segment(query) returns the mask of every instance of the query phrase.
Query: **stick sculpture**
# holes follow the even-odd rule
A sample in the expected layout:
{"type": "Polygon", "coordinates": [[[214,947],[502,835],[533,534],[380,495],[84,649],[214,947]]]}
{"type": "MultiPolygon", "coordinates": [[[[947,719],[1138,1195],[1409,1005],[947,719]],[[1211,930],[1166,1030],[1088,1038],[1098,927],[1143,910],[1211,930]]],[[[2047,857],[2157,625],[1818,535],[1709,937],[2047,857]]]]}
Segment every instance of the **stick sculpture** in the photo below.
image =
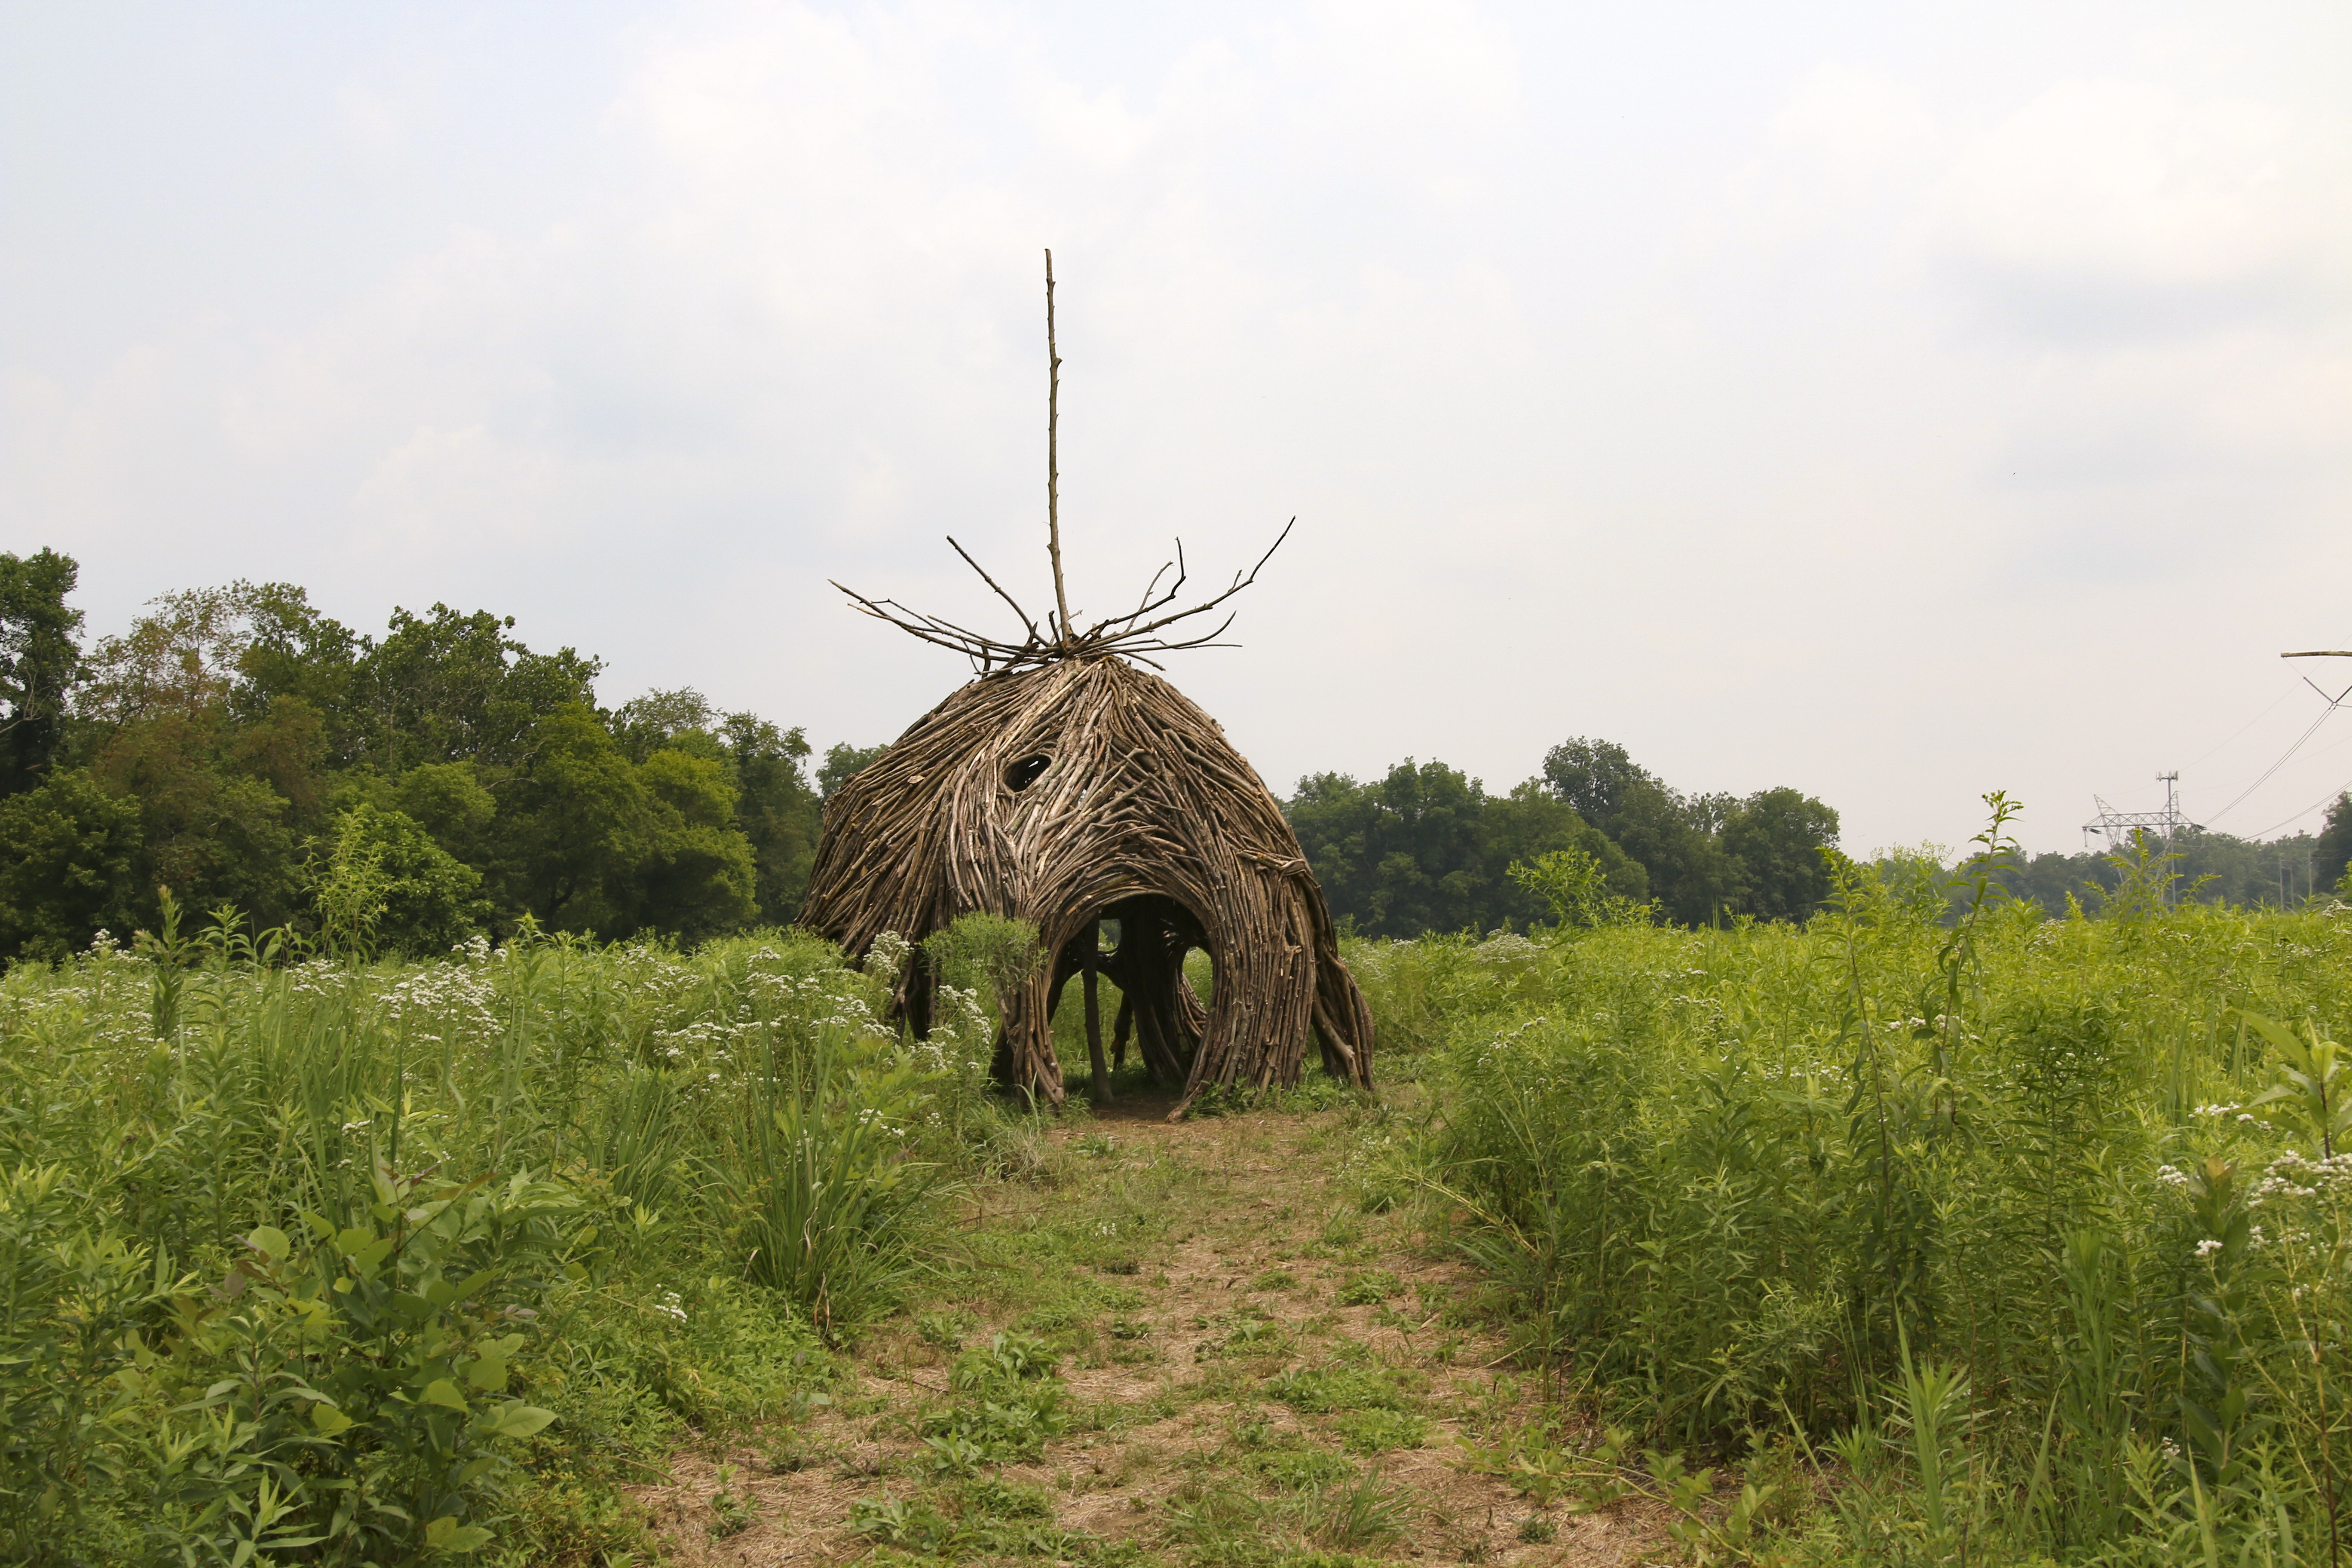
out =
{"type": "MultiPolygon", "coordinates": [[[[1067,981],[1080,979],[1096,1100],[1109,1096],[1097,980],[1106,976],[1122,994],[1113,1048],[1121,1054],[1131,1037],[1154,1081],[1181,1093],[1171,1121],[1209,1086],[1295,1087],[1312,1036],[1327,1072],[1369,1089],[1373,1030],[1369,1011],[1339,953],[1326,901],[1278,803],[1211,718],[1164,679],[1134,668],[1155,654],[1217,645],[1233,615],[1198,636],[1171,630],[1216,610],[1250,584],[1289,531],[1220,594],[1185,609],[1172,609],[1187,578],[1181,543],[1131,612],[1078,627],[1068,611],[1058,520],[1058,374],[1051,254],[1046,256],[1049,379],[1047,520],[1055,601],[1043,628],[957,542],[948,542],[1018,617],[1025,636],[1012,642],[842,587],[856,607],[920,639],[967,655],[979,677],[950,696],[830,797],[801,922],[861,955],[884,930],[919,940],[968,912],[984,911],[1034,922],[1048,960],[1003,1004],[997,1076],[1057,1107],[1065,1092],[1050,1023],[1067,981]],[[1215,980],[1205,1005],[1184,977],[1184,955],[1196,947],[1210,953],[1215,980]]],[[[919,952],[894,1001],[913,1029],[929,1029],[935,982],[919,952]]]]}

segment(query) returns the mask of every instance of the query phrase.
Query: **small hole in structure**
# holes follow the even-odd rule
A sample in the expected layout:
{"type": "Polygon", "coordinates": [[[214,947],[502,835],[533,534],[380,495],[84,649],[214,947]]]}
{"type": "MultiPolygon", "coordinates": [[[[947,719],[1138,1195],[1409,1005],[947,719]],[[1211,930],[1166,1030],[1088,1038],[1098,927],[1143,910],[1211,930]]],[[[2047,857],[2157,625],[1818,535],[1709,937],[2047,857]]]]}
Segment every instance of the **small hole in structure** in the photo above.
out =
{"type": "Polygon", "coordinates": [[[1016,761],[1006,770],[1005,780],[1007,787],[1015,794],[1024,791],[1051,766],[1051,758],[1042,754],[1034,754],[1016,761]]]}

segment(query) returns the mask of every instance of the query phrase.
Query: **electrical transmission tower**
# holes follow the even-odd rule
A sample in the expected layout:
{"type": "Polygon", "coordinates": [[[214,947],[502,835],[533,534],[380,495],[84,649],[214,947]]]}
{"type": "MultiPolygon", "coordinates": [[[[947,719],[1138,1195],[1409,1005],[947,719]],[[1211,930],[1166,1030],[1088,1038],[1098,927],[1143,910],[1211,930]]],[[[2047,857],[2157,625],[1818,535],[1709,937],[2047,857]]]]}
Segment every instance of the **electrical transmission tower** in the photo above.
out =
{"type": "Polygon", "coordinates": [[[2122,853],[2130,849],[2135,833],[2142,833],[2169,847],[2182,833],[2199,830],[2200,826],[2189,820],[2180,809],[2176,787],[2180,775],[2177,770],[2157,775],[2157,779],[2167,785],[2166,805],[2158,811],[2131,813],[2116,810],[2101,797],[2094,796],[2098,812],[2097,819],[2083,826],[2085,846],[2093,833],[2104,834],[2110,853],[2122,853]]]}

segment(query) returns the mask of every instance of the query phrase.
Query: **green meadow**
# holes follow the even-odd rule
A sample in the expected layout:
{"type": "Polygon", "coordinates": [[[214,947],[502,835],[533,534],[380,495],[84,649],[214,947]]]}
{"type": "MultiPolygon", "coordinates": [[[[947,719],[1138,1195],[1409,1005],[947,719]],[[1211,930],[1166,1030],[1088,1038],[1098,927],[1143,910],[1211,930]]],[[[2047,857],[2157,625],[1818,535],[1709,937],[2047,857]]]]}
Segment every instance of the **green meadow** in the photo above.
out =
{"type": "MultiPolygon", "coordinates": [[[[772,1540],[829,1556],[1261,1564],[1413,1557],[1516,1563],[1606,1549],[1688,1562],[2326,1562],[2336,1549],[2347,1442],[2343,1005],[2352,976],[2352,915],[2328,900],[2293,912],[2178,900],[2162,856],[2133,859],[2095,917],[2007,897],[1999,826],[1954,873],[1925,859],[1836,864],[1828,906],[1807,921],[1669,928],[1551,863],[1555,920],[1516,932],[1349,943],[1381,1031],[1374,1101],[1324,1082],[1171,1126],[1137,1065],[1116,1078],[1116,1102],[1041,1119],[985,1081],[1004,930],[968,923],[935,950],[956,991],[932,1039],[906,1040],[881,1015],[904,943],[854,967],[821,942],[774,931],[677,948],[531,935],[421,963],[298,956],[224,920],[11,969],[1,982],[0,1529],[12,1558],[44,1563],[687,1562],[772,1540]]],[[[1085,1060],[1075,1004],[1058,1020],[1066,1059],[1085,1060]]]]}

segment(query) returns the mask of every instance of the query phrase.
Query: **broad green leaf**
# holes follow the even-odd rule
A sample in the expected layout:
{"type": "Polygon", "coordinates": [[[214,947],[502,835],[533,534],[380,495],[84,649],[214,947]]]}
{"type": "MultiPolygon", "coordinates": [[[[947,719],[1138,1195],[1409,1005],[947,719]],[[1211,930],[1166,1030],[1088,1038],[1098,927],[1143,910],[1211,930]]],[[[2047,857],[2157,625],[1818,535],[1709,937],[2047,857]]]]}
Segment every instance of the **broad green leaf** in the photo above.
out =
{"type": "Polygon", "coordinates": [[[283,1262],[290,1252],[290,1242],[285,1232],[276,1227],[265,1226],[255,1229],[244,1238],[248,1245],[275,1262],[283,1262]]]}
{"type": "Polygon", "coordinates": [[[468,1277],[456,1287],[451,1304],[467,1300],[495,1279],[498,1271],[494,1268],[485,1268],[468,1277]]]}
{"type": "Polygon", "coordinates": [[[436,1379],[426,1387],[420,1397],[420,1403],[443,1406],[462,1412],[468,1408],[462,1395],[453,1382],[447,1379],[436,1379]]]}
{"type": "Polygon", "coordinates": [[[445,1516],[426,1523],[425,1533],[427,1549],[439,1552],[466,1552],[475,1551],[491,1539],[491,1531],[480,1527],[461,1525],[455,1516],[445,1516]]]}
{"type": "Polygon", "coordinates": [[[315,1427],[324,1436],[332,1436],[349,1429],[356,1424],[352,1418],[331,1405],[321,1403],[314,1405],[310,1412],[310,1418],[315,1427]]]}
{"type": "Polygon", "coordinates": [[[514,1437],[527,1437],[542,1429],[556,1418],[553,1412],[514,1400],[507,1402],[485,1413],[477,1422],[477,1430],[484,1435],[514,1437]]]}
{"type": "Polygon", "coordinates": [[[501,1357],[486,1355],[473,1361],[467,1370],[467,1382],[473,1388],[491,1392],[503,1391],[509,1373],[508,1363],[501,1357]]]}

